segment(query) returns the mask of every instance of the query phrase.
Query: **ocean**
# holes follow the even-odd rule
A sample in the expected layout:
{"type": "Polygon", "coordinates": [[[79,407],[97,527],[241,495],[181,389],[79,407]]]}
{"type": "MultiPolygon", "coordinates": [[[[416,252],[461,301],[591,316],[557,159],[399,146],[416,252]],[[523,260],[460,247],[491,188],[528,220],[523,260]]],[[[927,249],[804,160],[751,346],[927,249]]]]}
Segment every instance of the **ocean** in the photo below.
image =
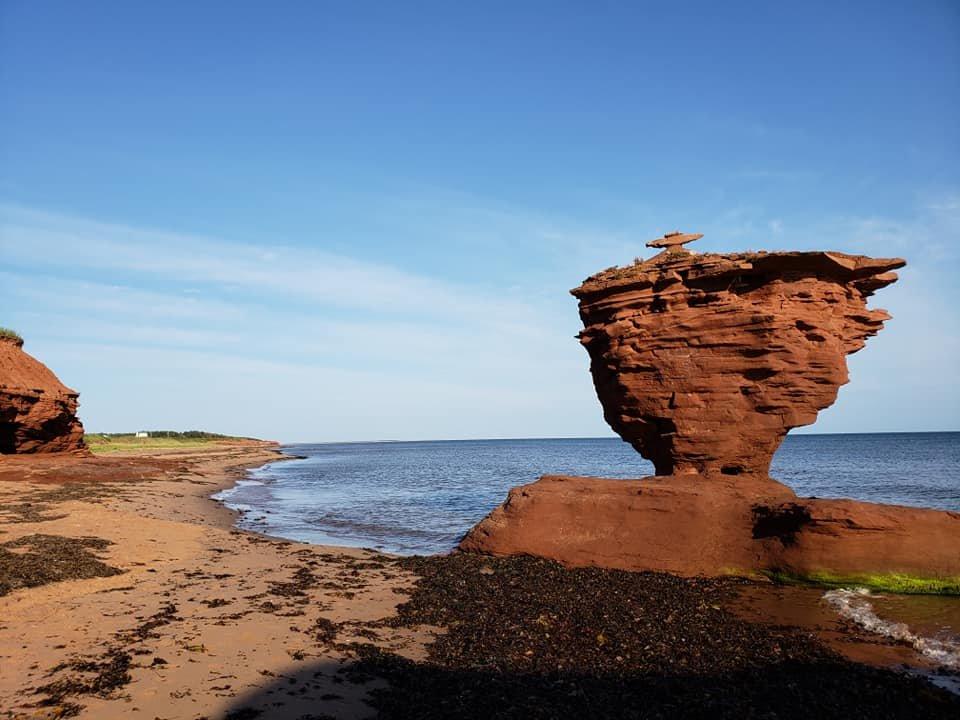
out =
{"type": "MultiPolygon", "coordinates": [[[[271,464],[249,472],[247,477],[215,497],[241,513],[238,526],[265,534],[312,543],[367,547],[398,554],[423,554],[450,551],[466,531],[504,500],[510,487],[534,482],[542,474],[565,474],[635,479],[653,474],[653,466],[618,438],[594,438],[297,444],[283,447],[284,451],[304,458],[271,464]]],[[[801,434],[788,436],[773,460],[771,475],[804,496],[853,499],[960,511],[960,432],[823,435],[801,434]]]]}

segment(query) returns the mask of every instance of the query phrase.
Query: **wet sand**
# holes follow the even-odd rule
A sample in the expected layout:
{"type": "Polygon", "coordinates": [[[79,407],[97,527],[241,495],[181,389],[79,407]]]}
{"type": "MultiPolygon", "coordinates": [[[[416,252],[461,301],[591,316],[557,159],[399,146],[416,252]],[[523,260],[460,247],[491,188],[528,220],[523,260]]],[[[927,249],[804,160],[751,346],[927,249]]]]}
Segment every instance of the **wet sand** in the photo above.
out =
{"type": "Polygon", "coordinates": [[[684,580],[667,575],[590,569],[572,570],[534,559],[497,560],[467,555],[402,560],[370,551],[300,544],[234,530],[234,514],[208,497],[251,467],[282,459],[274,445],[250,442],[211,446],[198,450],[92,457],[9,457],[0,459],[0,544],[8,588],[0,584],[0,718],[218,718],[501,717],[808,717],[813,710],[821,717],[952,717],[960,710],[960,700],[913,677],[848,661],[808,632],[766,623],[798,624],[766,607],[745,617],[739,581],[684,580]]]}

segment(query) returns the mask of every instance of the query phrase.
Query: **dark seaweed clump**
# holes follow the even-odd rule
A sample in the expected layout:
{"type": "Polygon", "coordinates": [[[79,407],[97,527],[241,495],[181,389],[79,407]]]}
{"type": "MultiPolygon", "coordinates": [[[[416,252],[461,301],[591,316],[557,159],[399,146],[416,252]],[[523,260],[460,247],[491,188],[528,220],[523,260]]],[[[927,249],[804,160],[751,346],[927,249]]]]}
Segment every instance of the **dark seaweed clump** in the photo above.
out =
{"type": "Polygon", "coordinates": [[[90,550],[101,550],[112,543],[104,539],[91,537],[73,538],[41,534],[34,534],[0,544],[0,597],[18,588],[34,587],[62,580],[112,576],[124,572],[100,561],[90,550]],[[12,552],[20,548],[28,548],[28,552],[12,552]]]}
{"type": "Polygon", "coordinates": [[[627,572],[592,568],[568,570],[552,562],[530,558],[496,559],[456,553],[450,556],[406,559],[400,564],[421,576],[413,594],[389,623],[397,626],[440,625],[448,629],[431,645],[427,663],[416,663],[370,645],[355,645],[359,660],[346,671],[349,678],[359,682],[374,676],[385,678],[390,686],[371,695],[380,718],[589,718],[873,718],[960,717],[960,700],[918,679],[845,661],[812,637],[794,630],[745,622],[720,607],[734,580],[681,579],[667,574],[627,572]]]}
{"type": "MultiPolygon", "coordinates": [[[[84,706],[71,700],[85,696],[109,697],[116,691],[132,681],[128,670],[133,666],[132,655],[145,653],[138,645],[146,640],[159,637],[156,629],[183,619],[177,615],[177,605],[168,602],[155,613],[130,630],[119,632],[116,636],[118,643],[111,646],[101,656],[77,656],[50,669],[49,676],[70,672],[34,689],[34,694],[42,696],[37,704],[41,707],[57,707],[55,717],[71,717],[82,711],[84,706]]],[[[153,657],[150,667],[166,665],[168,661],[159,657],[153,657]]]]}
{"type": "Polygon", "coordinates": [[[82,705],[69,701],[68,698],[86,695],[95,695],[108,698],[115,690],[128,684],[131,679],[129,672],[132,662],[131,654],[116,648],[110,648],[100,659],[77,658],[52,668],[51,674],[67,670],[73,671],[74,674],[56,680],[35,689],[34,693],[44,695],[37,705],[58,708],[58,717],[67,717],[76,715],[83,709],[82,705]]]}

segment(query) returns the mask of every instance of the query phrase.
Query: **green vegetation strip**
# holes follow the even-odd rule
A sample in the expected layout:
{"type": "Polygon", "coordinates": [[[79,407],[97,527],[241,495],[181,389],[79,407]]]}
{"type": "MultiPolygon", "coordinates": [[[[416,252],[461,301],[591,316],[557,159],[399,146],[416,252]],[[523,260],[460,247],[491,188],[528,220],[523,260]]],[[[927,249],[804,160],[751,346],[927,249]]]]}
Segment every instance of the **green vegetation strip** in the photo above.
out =
{"type": "Polygon", "coordinates": [[[149,437],[138,437],[133,433],[117,433],[85,434],[85,441],[90,450],[96,453],[103,453],[142,450],[198,447],[217,442],[243,439],[234,437],[199,431],[176,432],[172,431],[150,431],[149,437]]]}
{"type": "Polygon", "coordinates": [[[11,329],[4,327],[0,327],[0,337],[11,338],[18,340],[22,340],[22,337],[15,331],[11,329]]]}
{"type": "Polygon", "coordinates": [[[870,573],[843,575],[821,571],[817,571],[806,574],[799,574],[782,571],[766,571],[764,574],[773,581],[783,584],[795,584],[834,588],[841,587],[863,587],[878,591],[905,594],[960,595],[960,577],[946,577],[942,578],[920,577],[897,573],[870,573]]]}

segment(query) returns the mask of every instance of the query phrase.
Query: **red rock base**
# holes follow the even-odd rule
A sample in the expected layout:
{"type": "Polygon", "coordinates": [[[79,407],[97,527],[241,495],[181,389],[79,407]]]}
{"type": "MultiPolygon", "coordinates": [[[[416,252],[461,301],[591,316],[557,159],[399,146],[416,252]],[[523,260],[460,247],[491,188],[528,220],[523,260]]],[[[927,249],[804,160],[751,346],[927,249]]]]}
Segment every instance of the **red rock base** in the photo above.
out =
{"type": "Polygon", "coordinates": [[[791,489],[769,478],[684,475],[630,480],[545,476],[535,483],[512,489],[507,500],[470,531],[460,544],[460,550],[498,555],[531,555],[552,559],[570,566],[599,566],[632,570],[664,571],[682,575],[752,574],[770,570],[805,576],[822,572],[836,575],[901,573],[922,578],[960,578],[960,513],[852,501],[797,498],[791,489]]]}

